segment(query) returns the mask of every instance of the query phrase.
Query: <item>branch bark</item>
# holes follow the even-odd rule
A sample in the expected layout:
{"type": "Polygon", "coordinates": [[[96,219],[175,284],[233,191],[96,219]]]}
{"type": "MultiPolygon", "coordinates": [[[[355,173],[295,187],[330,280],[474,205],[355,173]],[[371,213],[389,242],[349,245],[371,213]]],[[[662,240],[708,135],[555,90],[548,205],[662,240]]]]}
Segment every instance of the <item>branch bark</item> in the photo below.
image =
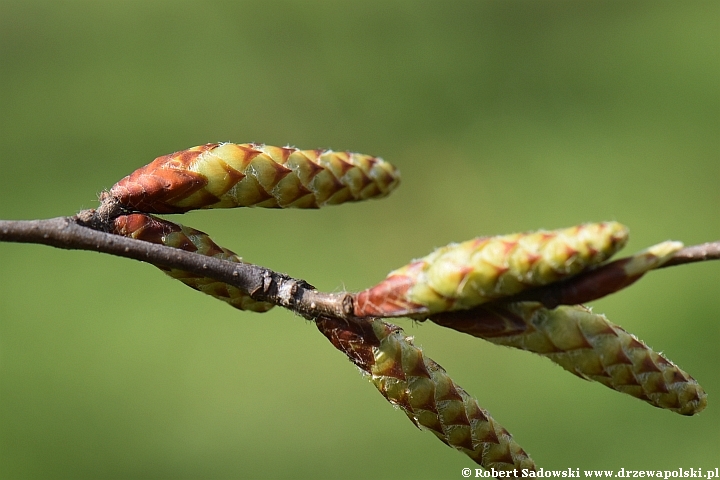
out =
{"type": "MultiPolygon", "coordinates": [[[[161,266],[180,269],[226,283],[248,292],[255,300],[269,302],[288,309],[304,317],[312,320],[324,315],[342,319],[353,318],[354,295],[350,293],[333,294],[320,292],[304,280],[294,278],[261,266],[245,263],[234,263],[169,247],[107,233],[94,224],[92,228],[83,225],[88,217],[85,211],[76,216],[24,221],[0,221],[0,241],[42,244],[64,249],[89,250],[142,261],[161,266]]],[[[593,300],[612,292],[598,288],[591,298],[572,296],[577,285],[597,283],[600,287],[607,276],[605,268],[624,260],[620,259],[597,269],[586,272],[564,281],[527,291],[502,301],[541,301],[548,309],[564,304],[575,304],[593,300]]],[[[683,248],[660,268],[704,261],[720,259],[720,241],[683,248]]]]}
{"type": "Polygon", "coordinates": [[[13,221],[0,221],[0,241],[43,244],[63,249],[86,250],[99,252],[146,262],[156,265],[185,270],[194,274],[212,278],[227,283],[247,292],[256,300],[269,302],[288,309],[309,319],[314,319],[322,315],[328,315],[340,318],[349,318],[352,312],[352,296],[347,293],[334,294],[320,292],[307,282],[279,273],[267,268],[247,263],[233,263],[173,248],[108,233],[80,225],[77,217],[59,217],[45,220],[13,221]]]}

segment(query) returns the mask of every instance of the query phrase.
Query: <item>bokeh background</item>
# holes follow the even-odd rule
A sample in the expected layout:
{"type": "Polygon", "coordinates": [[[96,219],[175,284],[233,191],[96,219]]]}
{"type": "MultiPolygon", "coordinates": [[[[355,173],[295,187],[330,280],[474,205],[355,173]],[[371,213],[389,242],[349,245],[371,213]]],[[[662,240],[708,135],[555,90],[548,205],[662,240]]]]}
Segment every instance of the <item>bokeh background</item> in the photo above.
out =
{"type": "MultiPolygon", "coordinates": [[[[211,233],[216,241],[254,262],[306,279],[324,291],[357,290],[378,282],[389,271],[444,244],[483,235],[568,226],[586,221],[619,220],[632,228],[627,253],[670,238],[693,244],[719,239],[720,121],[720,1],[590,1],[301,1],[103,2],[1,1],[0,6],[0,213],[2,219],[49,218],[96,206],[97,193],[157,156],[207,142],[229,141],[357,151],[384,157],[402,169],[403,185],[387,199],[314,211],[235,210],[192,213],[174,219],[211,233]]],[[[149,265],[94,253],[63,251],[36,245],[0,244],[0,478],[103,478],[459,478],[462,467],[476,467],[467,458],[411,426],[310,323],[278,308],[264,315],[240,312],[171,280],[149,265]]],[[[696,376],[709,394],[709,407],[697,417],[682,417],[574,377],[543,358],[495,346],[433,325],[398,322],[547,469],[708,469],[720,466],[719,263],[710,262],[654,272],[633,288],[592,305],[696,376]]]]}

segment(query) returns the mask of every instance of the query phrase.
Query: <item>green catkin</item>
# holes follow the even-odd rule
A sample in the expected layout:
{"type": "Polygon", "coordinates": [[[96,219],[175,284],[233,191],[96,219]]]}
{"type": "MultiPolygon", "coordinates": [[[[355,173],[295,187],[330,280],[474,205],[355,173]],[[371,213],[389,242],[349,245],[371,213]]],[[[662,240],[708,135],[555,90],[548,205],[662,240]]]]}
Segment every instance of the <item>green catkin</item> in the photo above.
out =
{"type": "MultiPolygon", "coordinates": [[[[133,214],[117,217],[114,222],[114,233],[124,236],[184,250],[219,259],[237,263],[244,263],[240,257],[230,250],[219,246],[205,233],[195,229],[143,214],[133,214]]],[[[240,310],[247,310],[261,313],[267,311],[273,307],[271,303],[256,301],[247,293],[229,284],[174,268],[158,267],[169,276],[178,280],[190,287],[221,300],[240,310]]]]}
{"type": "Polygon", "coordinates": [[[261,207],[272,208],[312,208],[387,196],[400,182],[399,172],[394,166],[377,157],[356,153],[327,150],[302,150],[255,144],[220,143],[203,145],[160,157],[121,180],[110,191],[110,197],[122,205],[145,213],[180,213],[203,208],[261,207]]]}
{"type": "Polygon", "coordinates": [[[636,337],[608,320],[604,315],[596,314],[584,306],[560,306],[554,309],[548,309],[536,302],[517,302],[508,304],[480,307],[474,311],[476,322],[462,322],[446,317],[431,318],[432,322],[482,338],[496,344],[517,348],[545,356],[568,371],[584,379],[598,382],[610,388],[643,400],[652,405],[684,415],[693,415],[703,410],[707,403],[706,393],[693,377],[682,370],[661,354],[654,351],[636,337]]]}
{"type": "Polygon", "coordinates": [[[425,355],[400,328],[377,319],[369,319],[358,322],[322,317],[316,321],[318,329],[364,373],[388,401],[401,409],[416,426],[429,430],[444,443],[467,455],[484,468],[504,471],[519,469],[535,470],[535,464],[504,428],[495,422],[488,412],[479,407],[477,401],[451,379],[443,368],[425,355]]]}
{"type": "Polygon", "coordinates": [[[390,273],[383,282],[357,295],[355,314],[359,316],[396,316],[411,315],[422,316],[440,312],[469,309],[486,302],[513,295],[526,289],[549,284],[574,275],[603,262],[624,246],[628,237],[627,227],[615,222],[585,224],[562,230],[533,232],[481,238],[439,248],[430,254],[390,273]]]}

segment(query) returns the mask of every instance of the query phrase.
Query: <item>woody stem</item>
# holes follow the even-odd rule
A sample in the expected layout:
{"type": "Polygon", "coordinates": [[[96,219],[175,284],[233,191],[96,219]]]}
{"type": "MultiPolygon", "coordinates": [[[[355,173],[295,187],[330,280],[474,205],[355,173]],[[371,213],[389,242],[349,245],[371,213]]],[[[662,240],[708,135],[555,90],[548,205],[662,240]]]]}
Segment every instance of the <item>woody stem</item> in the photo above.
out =
{"type": "Polygon", "coordinates": [[[269,302],[289,309],[309,319],[314,319],[321,315],[330,315],[337,318],[348,318],[352,311],[352,296],[346,293],[334,294],[318,292],[308,283],[257,265],[230,262],[178,249],[120,236],[86,227],[78,223],[78,217],[58,217],[44,220],[14,221],[0,221],[0,241],[42,244],[64,249],[85,250],[95,251],[146,262],[160,266],[179,269],[227,283],[249,293],[255,300],[269,302]]]}
{"type": "MultiPolygon", "coordinates": [[[[60,217],[43,220],[15,221],[0,221],[0,241],[42,244],[64,249],[89,250],[147,262],[155,265],[183,270],[229,284],[249,293],[255,300],[269,302],[288,309],[308,319],[314,319],[322,315],[345,319],[351,318],[353,311],[353,295],[349,293],[336,294],[319,292],[306,282],[258,265],[230,262],[169,247],[107,233],[93,223],[90,229],[86,220],[89,210],[72,217],[60,217]]],[[[720,259],[720,241],[682,248],[661,268],[690,263],[720,259]]],[[[572,286],[573,278],[518,294],[517,300],[541,300],[551,309],[553,301],[544,299],[559,298],[555,292],[572,286]]],[[[592,270],[582,275],[594,275],[592,270]]]]}

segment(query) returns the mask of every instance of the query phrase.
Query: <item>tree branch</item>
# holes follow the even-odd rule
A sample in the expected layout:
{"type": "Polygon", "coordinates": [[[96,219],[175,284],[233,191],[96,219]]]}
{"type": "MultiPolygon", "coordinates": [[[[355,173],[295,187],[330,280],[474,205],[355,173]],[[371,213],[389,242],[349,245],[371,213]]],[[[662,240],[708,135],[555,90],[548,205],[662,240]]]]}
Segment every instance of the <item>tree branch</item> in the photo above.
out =
{"type": "Polygon", "coordinates": [[[100,231],[80,225],[77,217],[58,217],[54,219],[22,221],[0,221],[0,241],[43,244],[63,249],[85,250],[94,251],[151,263],[155,265],[179,269],[227,283],[249,293],[255,300],[269,302],[289,309],[309,319],[314,319],[321,315],[328,315],[340,318],[348,318],[352,311],[352,297],[349,293],[332,294],[319,292],[306,282],[253,264],[232,262],[100,231]]]}
{"type": "MultiPolygon", "coordinates": [[[[180,269],[229,284],[249,293],[254,300],[269,302],[288,309],[308,319],[314,319],[324,314],[343,319],[353,318],[354,295],[350,293],[335,294],[319,292],[308,283],[257,265],[230,262],[174,248],[112,234],[101,230],[104,222],[87,222],[89,210],[72,217],[60,217],[44,220],[16,221],[0,221],[0,241],[42,244],[64,249],[89,250],[133,259],[164,267],[180,269]],[[90,224],[92,228],[82,225],[90,224]]],[[[564,304],[578,304],[599,298],[627,286],[633,282],[627,282],[614,290],[602,286],[610,283],[608,272],[627,259],[621,259],[569,279],[523,292],[502,301],[539,301],[549,308],[564,304]],[[584,298],[576,295],[579,285],[595,285],[583,292],[584,298]]],[[[660,268],[697,262],[720,259],[720,241],[683,248],[660,268]]]]}

